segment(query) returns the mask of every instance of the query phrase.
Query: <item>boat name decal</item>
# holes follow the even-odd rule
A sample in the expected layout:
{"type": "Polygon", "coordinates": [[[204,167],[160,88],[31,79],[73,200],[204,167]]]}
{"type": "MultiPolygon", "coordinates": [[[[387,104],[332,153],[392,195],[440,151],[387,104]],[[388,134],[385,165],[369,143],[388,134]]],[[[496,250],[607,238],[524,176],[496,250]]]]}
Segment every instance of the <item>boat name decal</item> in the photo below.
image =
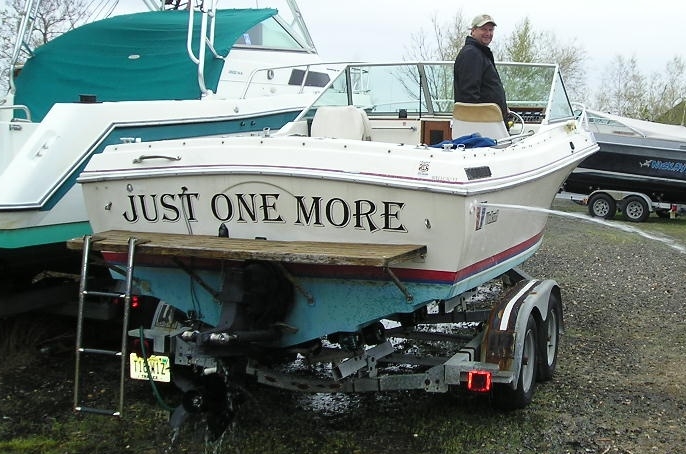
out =
{"type": "Polygon", "coordinates": [[[476,207],[476,221],[475,230],[481,230],[485,225],[494,223],[498,221],[499,210],[488,210],[488,208],[483,206],[476,207]]]}
{"type": "Polygon", "coordinates": [[[670,171],[681,173],[686,173],[686,163],[682,162],[667,161],[651,160],[647,160],[638,163],[640,167],[648,167],[652,169],[670,171]]]}
{"type": "MultiPolygon", "coordinates": [[[[404,202],[361,199],[350,201],[337,197],[328,199],[318,196],[293,195],[294,205],[290,207],[291,211],[285,210],[287,203],[279,200],[280,193],[218,193],[211,196],[206,207],[215,219],[222,222],[253,223],[289,223],[302,226],[318,226],[345,227],[351,225],[356,229],[372,231],[408,232],[400,219],[400,214],[405,206],[404,202]],[[289,219],[287,213],[293,213],[289,219]]],[[[176,222],[180,221],[199,222],[200,213],[207,213],[201,209],[201,194],[183,191],[182,193],[144,194],[136,194],[128,195],[128,209],[121,215],[127,223],[146,222],[176,222]]]]}

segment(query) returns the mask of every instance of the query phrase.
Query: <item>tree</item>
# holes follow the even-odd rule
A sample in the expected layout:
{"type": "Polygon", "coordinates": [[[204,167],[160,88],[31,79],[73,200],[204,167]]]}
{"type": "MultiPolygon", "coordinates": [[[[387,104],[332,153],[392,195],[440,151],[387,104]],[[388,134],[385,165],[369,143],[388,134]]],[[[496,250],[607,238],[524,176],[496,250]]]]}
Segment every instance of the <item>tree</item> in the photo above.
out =
{"type": "Polygon", "coordinates": [[[671,61],[667,63],[666,68],[664,81],[661,86],[663,95],[660,100],[661,108],[654,113],[657,115],[654,120],[659,122],[684,126],[686,122],[686,63],[681,57],[674,57],[671,61]]]}
{"type": "Polygon", "coordinates": [[[411,35],[414,45],[406,49],[408,56],[411,60],[426,61],[451,61],[455,59],[464,42],[465,38],[468,33],[468,22],[459,9],[449,23],[443,24],[439,23],[438,17],[434,14],[431,19],[432,32],[428,37],[422,28],[419,33],[411,35]]]}
{"type": "MultiPolygon", "coordinates": [[[[88,0],[42,0],[33,22],[33,32],[23,47],[17,63],[22,64],[30,54],[30,51],[63,33],[95,18],[108,16],[115,7],[117,2],[102,0],[98,1],[88,0]]],[[[3,92],[8,88],[8,77],[16,39],[27,0],[12,0],[1,7],[0,12],[1,23],[0,28],[0,68],[2,68],[2,75],[0,82],[3,92]]]]}
{"type": "Polygon", "coordinates": [[[598,109],[619,115],[638,118],[639,113],[642,109],[640,100],[647,88],[646,83],[646,79],[641,73],[637,66],[637,62],[635,56],[628,58],[618,55],[613,58],[607,68],[602,78],[601,85],[601,90],[597,96],[596,102],[598,109]]]}
{"type": "MultiPolygon", "coordinates": [[[[586,79],[587,52],[574,41],[561,45],[552,32],[535,30],[526,16],[510,35],[495,40],[491,47],[497,60],[504,61],[555,63],[559,65],[569,97],[573,101],[581,102],[597,109],[628,117],[683,125],[686,115],[686,62],[678,55],[666,64],[665,70],[646,76],[640,71],[635,57],[616,56],[608,65],[603,75],[600,88],[594,99],[588,94],[586,79]]],[[[419,34],[412,37],[414,45],[408,49],[408,56],[414,60],[454,60],[469,32],[469,23],[459,9],[452,20],[441,24],[436,16],[431,19],[432,28],[428,34],[421,30],[419,34]]],[[[448,97],[449,84],[443,83],[442,88],[444,97],[448,97]]]]}
{"type": "Polygon", "coordinates": [[[554,34],[549,31],[535,32],[529,19],[525,17],[521,22],[517,24],[515,30],[504,41],[495,43],[495,49],[498,59],[520,62],[554,63],[559,65],[568,94],[572,101],[585,102],[586,73],[585,66],[587,55],[585,50],[573,42],[566,45],[559,44],[554,34]]]}
{"type": "Polygon", "coordinates": [[[665,71],[661,73],[655,73],[651,76],[650,80],[648,96],[643,109],[646,111],[646,117],[654,121],[658,121],[683,125],[684,121],[683,107],[681,111],[683,115],[670,119],[663,116],[675,107],[686,102],[686,65],[683,59],[677,56],[667,63],[665,67],[665,71]]]}
{"type": "Polygon", "coordinates": [[[686,100],[686,65],[683,59],[677,56],[667,63],[664,71],[652,73],[648,78],[640,71],[635,57],[627,58],[618,55],[606,67],[601,84],[601,88],[596,101],[599,109],[619,115],[633,118],[677,124],[681,124],[681,117],[675,113],[680,109],[673,109],[686,100]],[[672,109],[676,112],[672,115],[664,115],[672,109]]]}
{"type": "MultiPolygon", "coordinates": [[[[574,101],[587,102],[583,98],[585,91],[585,62],[587,58],[585,50],[573,43],[568,45],[559,45],[552,32],[535,32],[528,18],[525,17],[511,34],[503,39],[493,41],[492,50],[497,60],[506,61],[557,63],[560,67],[570,98],[574,101]]],[[[412,36],[414,45],[408,49],[408,55],[410,59],[419,60],[454,60],[469,33],[469,22],[459,9],[452,20],[444,24],[439,23],[437,16],[432,17],[432,30],[429,36],[422,30],[417,34],[412,36]]]]}

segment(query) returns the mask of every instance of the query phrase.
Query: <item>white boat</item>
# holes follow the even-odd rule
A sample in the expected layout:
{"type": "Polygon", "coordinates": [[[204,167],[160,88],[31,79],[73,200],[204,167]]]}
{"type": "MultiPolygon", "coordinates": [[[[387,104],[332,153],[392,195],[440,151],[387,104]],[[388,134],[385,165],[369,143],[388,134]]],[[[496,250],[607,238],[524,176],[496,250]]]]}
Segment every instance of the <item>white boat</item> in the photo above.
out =
{"type": "MultiPolygon", "coordinates": [[[[0,262],[8,282],[28,281],[43,270],[77,272],[79,262],[64,252],[65,240],[91,232],[76,177],[93,154],[100,153],[108,145],[131,141],[146,141],[277,129],[295,117],[339,70],[336,64],[324,64],[315,49],[295,1],[268,2],[272,8],[218,9],[214,1],[202,10],[158,10],[114,16],[78,27],[35,49],[23,66],[16,62],[32,31],[31,19],[40,2],[28,1],[14,54],[9,93],[0,106],[0,262]]],[[[237,6],[239,1],[229,1],[226,6],[237,6]]]]}
{"type": "MultiPolygon", "coordinates": [[[[312,105],[279,131],[258,136],[205,138],[111,145],[91,159],[79,177],[93,230],[99,233],[119,231],[154,242],[166,253],[148,254],[143,244],[136,256],[135,275],[141,289],[183,312],[198,330],[227,335],[271,332],[260,344],[280,348],[300,345],[335,333],[356,333],[391,315],[416,313],[434,300],[446,301],[520,265],[539,248],[548,215],[536,209],[548,209],[562,182],[578,163],[599,149],[583,114],[575,118],[556,65],[499,63],[514,121],[508,133],[495,105],[465,105],[452,103],[452,62],[349,65],[312,105]],[[350,81],[359,73],[367,74],[370,85],[361,104],[350,81]],[[383,249],[394,246],[408,254],[383,249]],[[269,256],[281,264],[272,268],[269,256]],[[347,99],[345,106],[330,102],[347,99]],[[238,276],[250,276],[244,284],[238,276]]],[[[106,260],[113,265],[127,265],[125,250],[104,246],[106,260]]]]}

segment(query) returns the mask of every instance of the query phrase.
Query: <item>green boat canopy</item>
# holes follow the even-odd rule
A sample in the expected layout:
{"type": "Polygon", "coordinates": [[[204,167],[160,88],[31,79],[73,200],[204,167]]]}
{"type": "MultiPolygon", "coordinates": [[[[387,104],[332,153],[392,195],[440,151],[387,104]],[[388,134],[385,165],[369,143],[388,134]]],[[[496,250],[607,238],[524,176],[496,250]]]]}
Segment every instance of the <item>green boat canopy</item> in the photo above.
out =
{"type": "MultiPolygon", "coordinates": [[[[117,16],[87,24],[63,34],[36,49],[34,54],[25,64],[16,80],[15,103],[28,106],[34,121],[41,121],[55,102],[79,102],[81,95],[92,95],[98,101],[151,100],[174,99],[178,100],[199,99],[201,95],[198,79],[198,69],[187,53],[188,11],[155,11],[117,16]]],[[[226,56],[237,39],[255,25],[275,15],[277,9],[230,9],[217,11],[214,44],[217,54],[226,56]]],[[[206,88],[216,91],[224,61],[207,50],[204,71],[206,88]]],[[[198,41],[201,25],[201,13],[196,12],[194,19],[194,54],[198,56],[198,41]]]]}

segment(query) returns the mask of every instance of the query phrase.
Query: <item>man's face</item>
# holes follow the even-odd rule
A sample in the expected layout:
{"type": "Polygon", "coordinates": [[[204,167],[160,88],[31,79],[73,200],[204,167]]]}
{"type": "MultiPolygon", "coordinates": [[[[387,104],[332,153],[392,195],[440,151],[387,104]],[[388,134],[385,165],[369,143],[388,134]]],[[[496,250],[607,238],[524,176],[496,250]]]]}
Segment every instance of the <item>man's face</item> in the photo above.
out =
{"type": "Polygon", "coordinates": [[[489,46],[493,38],[494,30],[495,26],[491,23],[487,23],[480,27],[473,28],[471,32],[471,36],[484,46],[489,46]]]}

